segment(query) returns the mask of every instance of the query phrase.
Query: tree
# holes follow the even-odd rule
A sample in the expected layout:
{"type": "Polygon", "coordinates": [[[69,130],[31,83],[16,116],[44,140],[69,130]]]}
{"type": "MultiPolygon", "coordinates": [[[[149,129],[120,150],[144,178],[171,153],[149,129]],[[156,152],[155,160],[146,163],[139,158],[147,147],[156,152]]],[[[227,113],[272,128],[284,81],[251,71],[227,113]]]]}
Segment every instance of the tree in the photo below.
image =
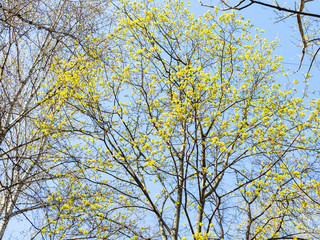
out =
{"type": "MultiPolygon", "coordinates": [[[[282,86],[274,81],[285,74],[281,69],[281,57],[272,54],[276,41],[269,43],[263,38],[261,31],[251,29],[250,24],[237,16],[234,12],[217,17],[215,13],[208,12],[196,19],[182,2],[169,0],[162,3],[149,0],[136,2],[123,1],[115,10],[119,26],[104,40],[113,47],[106,49],[91,47],[92,54],[100,57],[88,61],[81,53],[68,62],[60,61],[55,64],[56,76],[53,83],[66,89],[56,94],[53,101],[65,115],[64,119],[47,128],[62,136],[66,134],[68,149],[61,159],[69,161],[74,172],[60,182],[60,190],[51,193],[47,200],[52,207],[48,221],[47,236],[65,239],[192,239],[319,239],[319,218],[317,212],[319,205],[319,117],[320,100],[297,97],[300,92],[291,86],[282,86]]],[[[93,38],[92,45],[101,41],[93,38]]]]}
{"type": "MultiPolygon", "coordinates": [[[[36,230],[38,224],[32,220],[29,213],[41,209],[45,209],[48,204],[44,201],[47,196],[46,184],[55,176],[48,169],[53,168],[50,160],[53,155],[52,146],[49,133],[43,131],[42,125],[49,115],[55,115],[57,111],[56,107],[41,110],[43,104],[52,97],[58,89],[51,86],[47,82],[51,78],[50,67],[55,58],[63,58],[68,59],[74,52],[79,44],[84,52],[87,46],[86,37],[90,34],[94,33],[98,34],[102,24],[107,24],[107,21],[96,24],[102,15],[106,4],[102,4],[97,1],[88,1],[84,0],[78,1],[38,1],[26,0],[12,1],[8,0],[0,2],[0,29],[1,33],[0,46],[0,161],[0,240],[4,237],[9,222],[15,217],[23,215],[36,230]]],[[[38,214],[37,218],[41,219],[38,214]]]]}
{"type": "MultiPolygon", "coordinates": [[[[277,15],[278,21],[281,21],[292,17],[296,19],[297,27],[298,34],[300,39],[297,45],[301,46],[301,50],[300,65],[298,69],[300,69],[304,60],[307,55],[311,58],[308,73],[315,62],[318,67],[318,62],[317,57],[320,50],[319,42],[318,27],[320,16],[316,11],[311,11],[319,7],[314,1],[310,0],[303,0],[280,3],[277,1],[236,0],[234,1],[223,0],[215,1],[218,5],[222,11],[231,10],[238,10],[240,11],[253,5],[256,5],[269,8],[274,10],[277,15]]],[[[209,3],[207,1],[199,0],[200,4],[203,6],[212,8],[216,7],[215,4],[209,3]]]]}

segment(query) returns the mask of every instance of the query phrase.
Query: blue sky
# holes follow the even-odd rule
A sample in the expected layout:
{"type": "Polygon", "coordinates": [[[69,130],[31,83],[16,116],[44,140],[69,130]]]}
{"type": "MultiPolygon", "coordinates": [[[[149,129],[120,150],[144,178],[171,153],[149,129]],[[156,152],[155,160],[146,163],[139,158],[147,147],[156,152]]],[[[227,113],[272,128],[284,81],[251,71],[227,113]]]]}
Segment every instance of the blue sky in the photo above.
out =
{"type": "MultiPolygon", "coordinates": [[[[265,30],[265,37],[270,41],[279,38],[280,42],[275,52],[275,54],[283,56],[283,66],[285,70],[290,68],[291,75],[289,75],[288,80],[298,79],[302,81],[304,73],[307,72],[309,60],[305,61],[304,64],[298,73],[292,74],[299,66],[301,49],[294,44],[299,42],[293,38],[295,37],[299,40],[299,35],[295,28],[295,18],[291,18],[274,24],[276,15],[274,11],[265,7],[254,5],[246,9],[245,9],[238,13],[239,14],[250,20],[255,27],[265,30]]],[[[13,220],[10,225],[5,235],[4,240],[11,239],[24,239],[20,232],[26,229],[29,224],[24,220],[20,221],[13,220]]],[[[317,68],[314,68],[310,73],[314,76],[308,80],[310,84],[309,90],[318,90],[320,87],[320,81],[317,68]]],[[[190,4],[192,5],[192,11],[196,14],[201,14],[211,9],[210,8],[202,7],[198,0],[190,0],[190,4]]]]}

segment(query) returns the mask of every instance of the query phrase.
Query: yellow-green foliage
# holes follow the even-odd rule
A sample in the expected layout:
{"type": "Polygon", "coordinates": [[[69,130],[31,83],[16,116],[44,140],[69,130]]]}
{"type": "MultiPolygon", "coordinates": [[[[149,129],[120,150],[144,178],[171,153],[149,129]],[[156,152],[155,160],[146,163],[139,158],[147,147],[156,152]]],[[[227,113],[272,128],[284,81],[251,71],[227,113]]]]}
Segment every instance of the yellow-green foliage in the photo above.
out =
{"type": "Polygon", "coordinates": [[[191,239],[206,239],[212,237],[242,239],[248,236],[252,239],[269,239],[273,237],[298,237],[314,239],[318,235],[316,210],[319,202],[319,183],[313,166],[318,166],[319,100],[300,99],[295,88],[281,86],[275,80],[284,74],[281,68],[281,57],[272,54],[277,41],[269,43],[263,37],[263,32],[252,28],[249,22],[233,13],[219,15],[209,12],[196,18],[182,2],[169,0],[161,3],[149,0],[145,1],[121,1],[121,5],[114,13],[117,19],[117,27],[103,40],[93,38],[89,58],[86,52],[68,62],[59,61],[53,68],[55,73],[54,84],[60,87],[50,103],[61,109],[60,120],[49,128],[58,136],[65,136],[70,139],[71,148],[82,157],[74,161],[73,171],[60,186],[65,192],[56,191],[47,200],[53,202],[52,208],[55,212],[50,223],[59,226],[51,233],[62,237],[79,234],[98,238],[131,239],[161,239],[160,235],[176,239],[183,235],[191,239]],[[102,41],[110,48],[98,45],[102,41]]]}

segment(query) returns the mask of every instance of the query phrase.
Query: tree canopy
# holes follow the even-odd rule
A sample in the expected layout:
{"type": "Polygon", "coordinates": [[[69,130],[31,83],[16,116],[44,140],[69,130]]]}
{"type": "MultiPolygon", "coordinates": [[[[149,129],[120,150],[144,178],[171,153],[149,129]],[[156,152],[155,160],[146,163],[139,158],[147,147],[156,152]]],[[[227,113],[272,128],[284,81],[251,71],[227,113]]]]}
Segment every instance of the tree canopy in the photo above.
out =
{"type": "MultiPolygon", "coordinates": [[[[222,13],[216,8],[196,17],[190,10],[190,5],[179,0],[147,0],[135,1],[121,0],[116,2],[86,1],[82,2],[52,1],[58,14],[48,15],[41,23],[38,13],[30,16],[32,7],[0,6],[9,17],[2,20],[8,28],[7,44],[2,58],[1,97],[7,102],[1,106],[0,142],[1,146],[0,191],[4,193],[0,203],[0,240],[4,235],[10,220],[15,216],[39,210],[39,222],[33,224],[32,239],[150,239],[154,240],[255,239],[320,239],[319,217],[320,193],[319,161],[320,101],[315,95],[308,95],[297,80],[283,80],[288,75],[281,66],[282,57],[275,54],[277,40],[269,42],[263,37],[263,31],[253,27],[249,21],[237,15],[235,11],[222,13]],[[30,62],[25,59],[28,45],[37,56],[30,62]],[[39,35],[39,44],[35,44],[29,37],[39,35]],[[21,35],[24,26],[30,35],[21,35]],[[19,24],[14,25],[10,19],[16,19],[19,24]],[[21,45],[21,37],[26,41],[26,45],[21,45]]],[[[52,5],[39,5],[39,12],[52,5]]]]}
{"type": "Polygon", "coordinates": [[[166,1],[162,3],[149,0],[138,2],[123,1],[115,10],[117,25],[104,40],[92,38],[91,59],[85,58],[82,53],[67,62],[59,60],[53,68],[57,76],[52,80],[62,89],[52,100],[50,106],[57,106],[61,112],[54,120],[55,124],[48,127],[48,131],[66,139],[67,144],[60,158],[68,162],[74,171],[60,181],[59,189],[51,193],[48,200],[52,207],[48,224],[54,227],[45,234],[58,238],[137,239],[312,239],[319,237],[317,208],[319,204],[318,154],[319,150],[319,99],[297,98],[298,91],[291,85],[282,86],[275,80],[285,74],[281,68],[281,57],[272,54],[277,42],[268,43],[260,30],[256,29],[234,12],[220,15],[210,12],[196,18],[181,1],[166,1]]]}

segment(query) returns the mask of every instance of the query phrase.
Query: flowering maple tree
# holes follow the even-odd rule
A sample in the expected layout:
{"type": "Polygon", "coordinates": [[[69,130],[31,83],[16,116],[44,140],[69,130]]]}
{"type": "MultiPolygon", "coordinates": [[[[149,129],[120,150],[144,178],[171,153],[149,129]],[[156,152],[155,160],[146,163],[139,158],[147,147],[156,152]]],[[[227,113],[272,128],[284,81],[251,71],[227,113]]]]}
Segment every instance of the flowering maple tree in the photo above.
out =
{"type": "Polygon", "coordinates": [[[61,87],[61,91],[50,102],[62,111],[47,131],[58,136],[65,136],[67,144],[60,159],[70,159],[68,167],[73,171],[60,181],[60,189],[50,193],[47,200],[53,208],[46,228],[42,232],[54,238],[145,239],[312,239],[319,237],[317,209],[319,205],[318,151],[320,99],[298,98],[299,91],[291,86],[282,86],[275,81],[284,74],[281,68],[281,57],[272,54],[277,41],[269,43],[262,37],[262,31],[252,28],[249,22],[237,17],[235,13],[218,15],[210,12],[196,18],[182,2],[169,0],[162,3],[148,0],[138,2],[122,1],[122,6],[115,9],[118,25],[105,40],[92,38],[91,59],[80,53],[70,61],[61,61],[52,67],[56,75],[53,82],[61,87]],[[110,47],[104,49],[102,41],[110,47]]]}

